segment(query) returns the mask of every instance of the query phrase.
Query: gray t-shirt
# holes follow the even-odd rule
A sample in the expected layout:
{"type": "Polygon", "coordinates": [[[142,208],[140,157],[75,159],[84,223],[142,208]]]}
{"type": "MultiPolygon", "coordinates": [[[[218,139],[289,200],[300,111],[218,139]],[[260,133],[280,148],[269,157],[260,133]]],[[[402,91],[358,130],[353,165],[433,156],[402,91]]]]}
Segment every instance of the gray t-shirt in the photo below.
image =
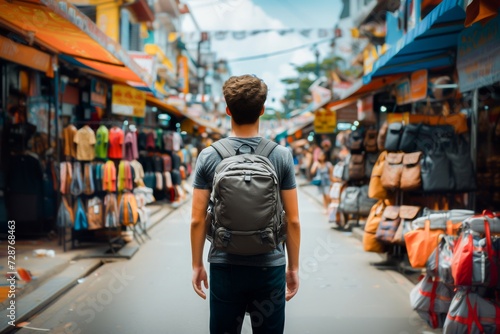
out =
{"type": "MultiPolygon", "coordinates": [[[[281,243],[276,250],[265,254],[252,256],[246,256],[231,254],[221,251],[215,249],[211,246],[208,257],[209,263],[217,263],[252,266],[280,266],[286,264],[284,245],[281,243]]],[[[193,187],[197,189],[206,189],[211,190],[214,175],[216,167],[222,159],[213,147],[207,147],[199,155],[196,164],[194,176],[193,187]]],[[[296,188],[295,174],[292,155],[289,150],[282,146],[277,146],[270,155],[269,159],[275,168],[280,184],[280,190],[288,190],[296,188]]],[[[229,137],[235,151],[242,147],[242,151],[247,148],[246,145],[250,145],[255,150],[262,137],[243,138],[229,137]]]]}

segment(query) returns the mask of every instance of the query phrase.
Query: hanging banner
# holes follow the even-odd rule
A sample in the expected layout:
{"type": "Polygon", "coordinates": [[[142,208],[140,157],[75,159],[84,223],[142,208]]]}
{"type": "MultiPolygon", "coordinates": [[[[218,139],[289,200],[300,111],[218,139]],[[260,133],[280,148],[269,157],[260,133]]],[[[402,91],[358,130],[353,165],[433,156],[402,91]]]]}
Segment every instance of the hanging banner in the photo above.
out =
{"type": "Polygon", "coordinates": [[[423,100],[427,98],[428,82],[428,72],[425,68],[424,70],[420,70],[412,73],[411,78],[411,87],[410,89],[411,99],[413,102],[423,100]]]}
{"type": "Polygon", "coordinates": [[[112,92],[112,113],[119,115],[143,118],[145,117],[146,101],[146,93],[128,86],[118,85],[113,85],[112,92]]]}
{"type": "Polygon", "coordinates": [[[336,115],[336,111],[323,108],[319,108],[321,109],[316,110],[315,114],[314,123],[314,131],[318,134],[330,134],[335,132],[337,120],[336,115]]]}
{"type": "Polygon", "coordinates": [[[179,56],[177,60],[178,68],[177,79],[179,88],[182,93],[187,94],[189,93],[189,71],[188,58],[185,56],[179,56]]]}
{"type": "Polygon", "coordinates": [[[373,104],[374,100],[373,95],[370,95],[357,101],[357,117],[359,121],[362,121],[371,123],[375,123],[376,119],[373,108],[373,104]]]}
{"type": "Polygon", "coordinates": [[[402,105],[407,104],[412,102],[411,95],[410,84],[410,80],[406,78],[397,84],[396,85],[396,101],[398,105],[402,105]]]}
{"type": "Polygon", "coordinates": [[[490,85],[500,81],[500,17],[498,16],[483,26],[480,24],[476,24],[471,27],[466,29],[460,34],[459,39],[457,61],[457,67],[459,78],[459,87],[462,92],[466,92],[478,88],[490,85]]]}
{"type": "Polygon", "coordinates": [[[90,101],[91,105],[103,108],[107,107],[106,106],[106,98],[108,90],[107,84],[104,82],[96,79],[92,79],[91,84],[91,92],[90,101]]]}

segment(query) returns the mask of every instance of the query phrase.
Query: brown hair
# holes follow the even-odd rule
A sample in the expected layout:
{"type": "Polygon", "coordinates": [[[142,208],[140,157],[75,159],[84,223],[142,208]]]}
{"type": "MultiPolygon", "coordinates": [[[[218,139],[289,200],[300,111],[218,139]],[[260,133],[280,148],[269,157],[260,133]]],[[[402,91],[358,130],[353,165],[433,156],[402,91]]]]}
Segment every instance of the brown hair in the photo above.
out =
{"type": "Polygon", "coordinates": [[[264,106],[267,96],[268,89],[266,84],[260,79],[251,75],[244,75],[240,76],[232,76],[223,84],[223,92],[226,103],[236,124],[240,125],[247,124],[252,124],[256,122],[260,116],[260,112],[264,106]]]}

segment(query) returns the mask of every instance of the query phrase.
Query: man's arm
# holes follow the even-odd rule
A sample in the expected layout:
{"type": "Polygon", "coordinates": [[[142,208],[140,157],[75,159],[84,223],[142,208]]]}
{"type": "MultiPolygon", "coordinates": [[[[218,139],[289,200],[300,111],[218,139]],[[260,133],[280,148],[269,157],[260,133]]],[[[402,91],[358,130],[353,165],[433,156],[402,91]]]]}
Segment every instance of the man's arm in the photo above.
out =
{"type": "Polygon", "coordinates": [[[208,279],[206,271],[203,264],[203,252],[207,228],[205,221],[207,207],[209,202],[210,190],[200,189],[193,189],[192,207],[191,232],[192,267],[193,271],[192,283],[195,291],[198,295],[204,299],[206,299],[206,295],[201,286],[201,282],[203,282],[205,289],[208,289],[208,279]]]}
{"type": "Polygon", "coordinates": [[[297,193],[297,189],[283,190],[281,192],[281,196],[283,203],[287,221],[287,235],[286,246],[288,262],[286,277],[287,282],[286,301],[290,300],[297,293],[299,286],[299,280],[298,276],[299,268],[300,231],[300,226],[298,204],[297,193]]]}

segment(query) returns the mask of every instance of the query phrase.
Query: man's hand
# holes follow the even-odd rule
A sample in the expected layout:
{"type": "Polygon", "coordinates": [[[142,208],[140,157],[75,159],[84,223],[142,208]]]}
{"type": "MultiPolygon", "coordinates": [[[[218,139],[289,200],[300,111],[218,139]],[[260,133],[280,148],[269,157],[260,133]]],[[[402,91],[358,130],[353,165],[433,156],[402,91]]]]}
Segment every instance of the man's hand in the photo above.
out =
{"type": "Polygon", "coordinates": [[[208,279],[207,274],[205,269],[202,265],[201,267],[197,267],[193,268],[193,271],[192,284],[195,291],[201,298],[206,299],[206,295],[202,288],[201,282],[202,283],[203,281],[205,289],[208,289],[208,279]]]}
{"type": "Polygon", "coordinates": [[[287,287],[286,290],[286,301],[290,300],[294,297],[298,290],[299,286],[299,280],[298,271],[294,271],[290,270],[287,269],[286,276],[286,283],[287,287]]]}

